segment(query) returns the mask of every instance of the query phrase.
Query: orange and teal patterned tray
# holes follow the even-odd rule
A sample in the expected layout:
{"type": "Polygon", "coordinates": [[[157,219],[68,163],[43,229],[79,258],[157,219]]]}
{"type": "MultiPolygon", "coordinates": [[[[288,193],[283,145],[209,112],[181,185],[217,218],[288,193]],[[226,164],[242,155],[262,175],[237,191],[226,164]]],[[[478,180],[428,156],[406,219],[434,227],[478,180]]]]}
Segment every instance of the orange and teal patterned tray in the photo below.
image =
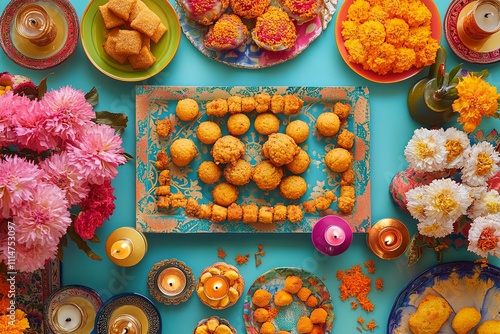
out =
{"type": "MultiPolygon", "coordinates": [[[[370,187],[370,133],[369,128],[370,116],[367,87],[252,87],[136,86],[136,228],[142,232],[173,233],[221,232],[230,233],[268,232],[273,233],[309,233],[317,220],[324,215],[333,214],[341,216],[349,222],[354,232],[364,232],[369,229],[371,222],[370,187]],[[304,101],[304,105],[299,113],[291,115],[277,114],[280,120],[280,132],[284,133],[286,125],[297,118],[309,123],[310,131],[308,139],[299,146],[309,154],[311,162],[306,172],[302,174],[309,188],[302,198],[294,202],[286,200],[280,195],[278,189],[263,193],[252,181],[239,189],[239,196],[237,204],[255,204],[259,206],[273,206],[277,204],[298,204],[322,195],[328,190],[333,191],[338,198],[340,191],[340,174],[332,173],[324,163],[324,156],[328,150],[336,146],[336,137],[323,137],[317,133],[314,126],[316,119],[322,112],[331,111],[336,102],[349,103],[353,110],[341,127],[352,131],[356,137],[352,151],[354,156],[353,169],[355,173],[354,185],[356,194],[356,201],[353,211],[349,214],[343,214],[337,211],[337,201],[333,202],[330,209],[313,213],[304,213],[304,218],[299,223],[292,223],[288,221],[269,224],[255,223],[231,222],[214,223],[187,216],[184,209],[178,208],[161,211],[157,209],[155,190],[159,184],[159,171],[154,164],[159,151],[164,150],[168,153],[170,144],[177,138],[191,138],[197,146],[197,155],[189,165],[180,168],[170,164],[172,194],[179,193],[197,200],[200,204],[213,202],[211,194],[214,185],[206,185],[198,179],[197,170],[202,161],[212,160],[210,153],[211,145],[202,144],[196,137],[196,129],[200,122],[210,120],[220,124],[223,135],[228,134],[226,124],[228,116],[222,117],[207,116],[205,112],[205,104],[217,98],[227,99],[230,95],[253,96],[261,92],[266,92],[270,94],[295,94],[304,101]],[[188,97],[197,100],[200,107],[200,116],[191,122],[180,121],[174,113],[178,101],[188,97]],[[156,121],[170,118],[172,125],[172,132],[167,138],[161,138],[156,132],[156,121]]],[[[246,147],[244,159],[254,166],[265,158],[261,155],[261,148],[267,138],[256,132],[253,127],[253,121],[257,115],[255,111],[248,114],[252,124],[248,132],[239,137],[246,147]]]]}

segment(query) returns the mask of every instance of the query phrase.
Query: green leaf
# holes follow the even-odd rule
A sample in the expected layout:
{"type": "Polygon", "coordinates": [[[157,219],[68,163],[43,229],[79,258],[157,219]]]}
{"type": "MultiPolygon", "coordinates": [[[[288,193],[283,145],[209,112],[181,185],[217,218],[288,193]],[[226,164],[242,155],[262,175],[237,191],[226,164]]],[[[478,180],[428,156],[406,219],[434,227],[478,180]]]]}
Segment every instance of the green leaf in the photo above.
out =
{"type": "Polygon", "coordinates": [[[448,78],[448,82],[451,83],[454,78],[461,68],[462,67],[462,63],[457,65],[450,71],[448,78]]]}
{"type": "Polygon", "coordinates": [[[414,235],[413,235],[411,239],[410,244],[406,252],[407,256],[407,262],[408,266],[414,265],[417,261],[418,262],[422,254],[422,247],[419,241],[419,235],[418,233],[414,235]]]}
{"type": "Polygon", "coordinates": [[[114,128],[117,133],[122,134],[125,129],[127,125],[128,120],[128,116],[122,113],[113,113],[106,111],[97,111],[96,114],[96,119],[93,121],[99,124],[106,124],[114,128]]]}
{"type": "Polygon", "coordinates": [[[77,244],[78,248],[84,251],[87,255],[87,256],[93,260],[96,260],[100,261],[103,259],[93,252],[87,244],[86,241],[81,238],[75,231],[73,226],[70,226],[67,231],[67,233],[73,241],[77,244]]]}
{"type": "Polygon", "coordinates": [[[40,82],[38,86],[38,98],[39,100],[42,99],[42,98],[47,91],[47,78],[49,77],[44,77],[40,82]]]}
{"type": "Polygon", "coordinates": [[[99,95],[96,88],[94,86],[85,96],[86,101],[92,106],[94,107],[98,103],[99,99],[99,95]]]}
{"type": "Polygon", "coordinates": [[[134,160],[134,157],[131,155],[125,152],[124,151],[123,156],[126,158],[127,162],[130,161],[134,160]]]}

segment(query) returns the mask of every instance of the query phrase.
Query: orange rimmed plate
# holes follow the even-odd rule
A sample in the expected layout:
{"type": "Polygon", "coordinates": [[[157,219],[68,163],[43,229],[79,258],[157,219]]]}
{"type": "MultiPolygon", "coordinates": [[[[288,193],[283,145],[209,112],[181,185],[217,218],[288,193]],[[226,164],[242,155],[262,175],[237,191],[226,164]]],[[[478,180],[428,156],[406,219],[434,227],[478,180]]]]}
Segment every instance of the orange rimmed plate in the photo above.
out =
{"type": "MultiPolygon", "coordinates": [[[[335,27],[335,37],[337,46],[342,57],[346,64],[356,73],[367,80],[378,83],[393,83],[405,80],[420,72],[424,67],[419,68],[413,67],[409,70],[401,73],[389,73],[385,75],[381,75],[371,71],[363,69],[362,65],[351,63],[348,59],[348,52],[344,45],[344,41],[341,34],[343,21],[347,20],[347,14],[349,7],[353,4],[355,0],[345,0],[340,8],[337,15],[335,27]]],[[[421,0],[422,3],[429,9],[432,14],[431,25],[431,36],[440,43],[442,34],[442,26],[439,12],[436,6],[432,0],[421,0]]]]}

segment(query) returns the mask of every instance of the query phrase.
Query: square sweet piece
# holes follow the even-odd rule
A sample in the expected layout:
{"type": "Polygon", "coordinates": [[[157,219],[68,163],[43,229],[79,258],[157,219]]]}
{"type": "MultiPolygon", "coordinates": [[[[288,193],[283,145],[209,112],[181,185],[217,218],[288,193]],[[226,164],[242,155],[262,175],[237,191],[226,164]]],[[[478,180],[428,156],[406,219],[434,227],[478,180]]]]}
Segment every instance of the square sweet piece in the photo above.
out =
{"type": "Polygon", "coordinates": [[[154,55],[153,55],[148,47],[144,46],[138,55],[133,55],[128,57],[129,62],[133,69],[137,70],[141,69],[145,69],[149,67],[155,63],[156,59],[154,55]]]}
{"type": "Polygon", "coordinates": [[[117,16],[125,20],[128,20],[132,9],[135,5],[137,1],[138,0],[109,0],[108,3],[108,8],[117,16]]]}
{"type": "Polygon", "coordinates": [[[120,29],[116,37],[116,47],[115,45],[116,52],[125,55],[136,55],[140,53],[142,45],[142,36],[140,32],[133,30],[124,30],[120,29]]]}
{"type": "Polygon", "coordinates": [[[137,15],[135,19],[130,23],[131,27],[137,30],[150,37],[155,33],[158,26],[161,22],[161,19],[153,12],[148,8],[140,11],[137,15]]]}
{"type": "Polygon", "coordinates": [[[137,0],[135,4],[130,13],[129,18],[129,22],[131,22],[136,18],[140,11],[149,9],[146,4],[142,1],[141,0],[137,0]]]}
{"type": "Polygon", "coordinates": [[[125,20],[117,16],[110,10],[109,11],[108,3],[105,3],[107,4],[98,7],[102,18],[105,25],[106,29],[111,29],[119,26],[123,24],[125,24],[125,20]]]}
{"type": "Polygon", "coordinates": [[[122,64],[126,63],[128,59],[126,55],[123,55],[116,52],[116,37],[109,35],[106,40],[103,44],[103,48],[104,50],[108,55],[119,63],[122,64]]]}
{"type": "Polygon", "coordinates": [[[157,28],[155,32],[151,37],[150,35],[151,40],[155,43],[158,43],[162,36],[167,32],[168,28],[162,23],[160,23],[157,28]]]}

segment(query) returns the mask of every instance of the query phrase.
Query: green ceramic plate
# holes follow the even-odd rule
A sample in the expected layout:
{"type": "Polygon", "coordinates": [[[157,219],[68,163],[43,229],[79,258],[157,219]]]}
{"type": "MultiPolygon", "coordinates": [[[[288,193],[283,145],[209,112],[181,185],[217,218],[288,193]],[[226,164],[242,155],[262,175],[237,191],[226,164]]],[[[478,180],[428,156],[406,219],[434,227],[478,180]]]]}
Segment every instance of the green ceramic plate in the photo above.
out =
{"type": "Polygon", "coordinates": [[[98,7],[105,4],[108,0],[91,0],[86,9],[83,15],[80,27],[82,44],[85,52],[90,61],[99,71],[112,78],[126,82],[141,81],[147,79],[155,75],[161,71],[167,66],[174,56],[179,46],[181,31],[179,21],[174,9],[167,0],[142,0],[148,7],[159,16],[165,26],[167,26],[167,31],[157,44],[151,42],[151,50],[157,60],[152,66],[144,70],[135,70],[128,64],[120,64],[114,60],[104,52],[102,44],[105,40],[107,30],[99,12],[98,7]]]}

